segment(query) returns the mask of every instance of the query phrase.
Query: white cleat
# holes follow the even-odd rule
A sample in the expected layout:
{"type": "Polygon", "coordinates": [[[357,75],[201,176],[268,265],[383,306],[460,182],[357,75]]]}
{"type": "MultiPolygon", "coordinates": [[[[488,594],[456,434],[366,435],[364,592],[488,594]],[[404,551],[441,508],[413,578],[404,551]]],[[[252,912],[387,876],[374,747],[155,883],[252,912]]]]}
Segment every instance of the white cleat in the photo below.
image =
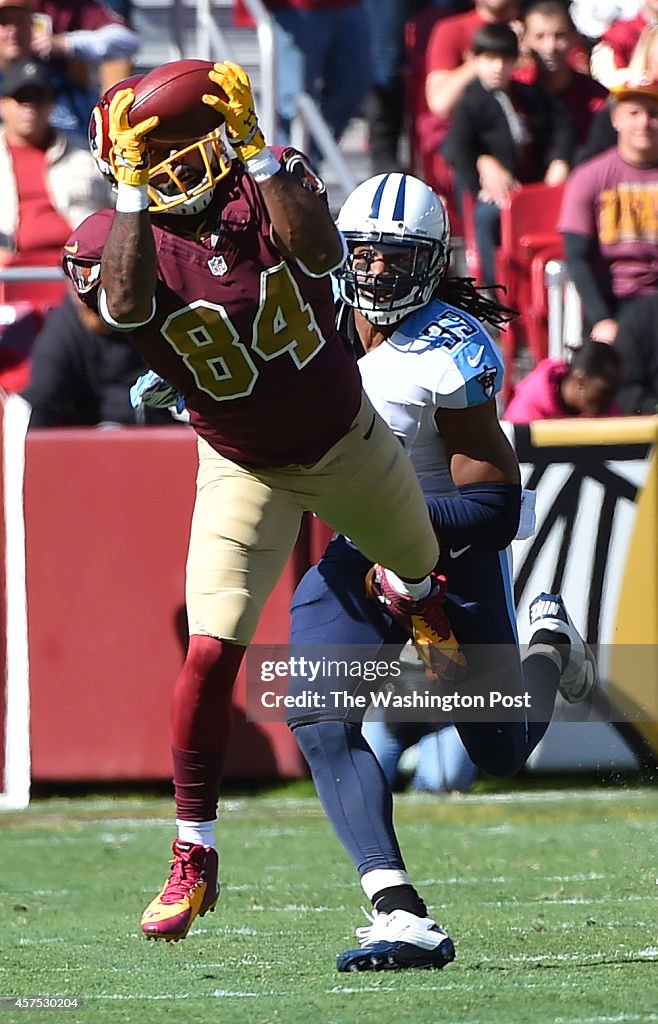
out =
{"type": "Polygon", "coordinates": [[[455,959],[455,950],[451,938],[429,917],[423,918],[398,908],[389,914],[373,912],[367,915],[371,923],[355,930],[361,948],[344,951],[337,956],[337,969],[341,972],[391,970],[413,968],[431,968],[440,969],[455,959]]]}
{"type": "Polygon", "coordinates": [[[556,647],[562,659],[562,668],[559,686],[559,691],[567,702],[574,704],[584,700],[591,692],[597,682],[597,669],[595,656],[576,628],[567,611],[562,598],[559,594],[542,593],[530,604],[529,613],[531,630],[529,642],[529,647],[534,643],[549,643],[556,647]]]}

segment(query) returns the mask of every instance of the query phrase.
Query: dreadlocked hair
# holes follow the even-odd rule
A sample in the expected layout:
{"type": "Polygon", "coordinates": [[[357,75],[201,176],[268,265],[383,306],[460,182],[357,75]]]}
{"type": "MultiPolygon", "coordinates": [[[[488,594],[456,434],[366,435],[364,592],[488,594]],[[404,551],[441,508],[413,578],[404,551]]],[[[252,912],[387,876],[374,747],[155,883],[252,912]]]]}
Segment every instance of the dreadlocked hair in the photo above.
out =
{"type": "Polygon", "coordinates": [[[499,285],[483,288],[475,285],[475,279],[471,277],[445,277],[441,281],[434,296],[470,314],[481,321],[489,323],[493,327],[502,328],[505,324],[519,315],[517,310],[499,301],[492,293],[498,291],[506,294],[505,286],[499,285]]]}

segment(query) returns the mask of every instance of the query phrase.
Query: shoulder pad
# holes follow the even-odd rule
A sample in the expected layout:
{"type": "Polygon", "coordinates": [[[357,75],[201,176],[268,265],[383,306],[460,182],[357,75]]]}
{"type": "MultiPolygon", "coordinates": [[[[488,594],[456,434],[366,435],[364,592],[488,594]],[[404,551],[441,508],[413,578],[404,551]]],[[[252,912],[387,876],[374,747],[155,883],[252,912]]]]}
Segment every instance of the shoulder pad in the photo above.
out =
{"type": "Polygon", "coordinates": [[[407,336],[413,335],[416,344],[439,351],[448,362],[435,389],[439,405],[443,404],[441,398],[450,399],[444,403],[452,407],[466,407],[484,403],[501,390],[503,377],[503,364],[494,342],[486,330],[476,318],[466,312],[439,300],[435,300],[406,320],[401,331],[407,336]]]}

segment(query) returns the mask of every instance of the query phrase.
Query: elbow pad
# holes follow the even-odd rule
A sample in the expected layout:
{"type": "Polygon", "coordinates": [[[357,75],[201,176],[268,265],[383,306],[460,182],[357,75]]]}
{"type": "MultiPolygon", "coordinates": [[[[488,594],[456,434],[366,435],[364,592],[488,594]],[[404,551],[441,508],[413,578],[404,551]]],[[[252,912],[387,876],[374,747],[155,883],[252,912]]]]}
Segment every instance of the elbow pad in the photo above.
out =
{"type": "Polygon", "coordinates": [[[458,496],[430,499],[427,503],[431,521],[442,543],[455,546],[468,544],[502,550],[508,546],[516,535],[519,525],[521,502],[521,486],[516,484],[479,483],[460,486],[458,496]]]}

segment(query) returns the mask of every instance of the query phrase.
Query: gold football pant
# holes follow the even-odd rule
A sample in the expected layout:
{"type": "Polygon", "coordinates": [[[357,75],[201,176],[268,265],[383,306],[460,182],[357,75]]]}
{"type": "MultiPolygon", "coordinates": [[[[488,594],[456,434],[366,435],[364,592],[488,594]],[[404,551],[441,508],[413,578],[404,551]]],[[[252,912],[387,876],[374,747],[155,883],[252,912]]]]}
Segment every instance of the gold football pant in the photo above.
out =
{"type": "Polygon", "coordinates": [[[246,645],[251,640],[266,599],[277,582],[293,550],[304,511],[312,511],[338,532],[348,536],[368,559],[385,565],[403,578],[420,579],[433,569],[438,559],[438,546],[417,476],[404,449],[364,395],[361,408],[349,431],[314,465],[264,469],[243,467],[222,456],[200,437],[198,443],[199,467],[187,565],[186,596],[190,633],[207,635],[246,645]]]}

